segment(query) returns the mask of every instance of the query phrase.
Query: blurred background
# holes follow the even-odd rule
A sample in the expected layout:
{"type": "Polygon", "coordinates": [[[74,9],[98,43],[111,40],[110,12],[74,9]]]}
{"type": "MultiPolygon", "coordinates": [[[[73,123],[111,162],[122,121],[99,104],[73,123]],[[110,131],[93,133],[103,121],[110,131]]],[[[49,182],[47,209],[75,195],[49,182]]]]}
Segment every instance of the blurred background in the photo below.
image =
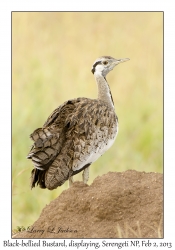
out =
{"type": "MultiPolygon", "coordinates": [[[[78,97],[97,98],[97,87],[91,69],[93,63],[99,56],[108,55],[117,58],[131,58],[128,62],[117,66],[106,78],[111,88],[117,114],[119,118],[119,131],[118,136],[112,148],[107,152],[91,166],[89,184],[97,177],[111,171],[124,171],[128,169],[150,172],[163,172],[163,13],[159,12],[12,12],[12,19],[12,230],[18,226],[30,226],[39,216],[43,208],[59,195],[62,191],[68,188],[68,182],[54,191],[44,190],[37,187],[30,191],[30,174],[33,167],[31,161],[26,159],[32,143],[28,136],[37,128],[42,126],[52,111],[66,100],[78,97]]],[[[75,180],[81,180],[82,173],[76,175],[75,180]]]]}

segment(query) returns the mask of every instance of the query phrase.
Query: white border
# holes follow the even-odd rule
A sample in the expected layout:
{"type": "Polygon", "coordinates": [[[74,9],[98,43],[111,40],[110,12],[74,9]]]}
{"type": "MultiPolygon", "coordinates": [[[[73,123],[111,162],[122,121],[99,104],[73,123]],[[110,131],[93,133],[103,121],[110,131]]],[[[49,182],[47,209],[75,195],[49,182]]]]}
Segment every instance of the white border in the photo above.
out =
{"type": "Polygon", "coordinates": [[[0,180],[1,202],[0,220],[1,224],[0,229],[1,241],[7,239],[11,240],[11,235],[9,234],[11,226],[11,190],[11,159],[10,155],[11,151],[11,11],[47,11],[51,10],[58,11],[115,11],[164,11],[165,24],[164,41],[165,45],[164,56],[164,73],[165,77],[164,86],[164,146],[165,194],[165,236],[164,242],[172,241],[175,248],[175,204],[174,200],[175,180],[175,148],[174,144],[175,138],[175,80],[174,72],[175,48],[175,16],[173,0],[166,1],[162,0],[156,1],[135,1],[116,1],[112,0],[104,1],[90,1],[86,2],[82,1],[61,1],[63,2],[49,0],[49,1],[26,0],[24,1],[9,0],[7,1],[1,1],[0,6],[0,91],[0,129],[1,133],[0,140],[0,156],[1,169],[0,180]]]}

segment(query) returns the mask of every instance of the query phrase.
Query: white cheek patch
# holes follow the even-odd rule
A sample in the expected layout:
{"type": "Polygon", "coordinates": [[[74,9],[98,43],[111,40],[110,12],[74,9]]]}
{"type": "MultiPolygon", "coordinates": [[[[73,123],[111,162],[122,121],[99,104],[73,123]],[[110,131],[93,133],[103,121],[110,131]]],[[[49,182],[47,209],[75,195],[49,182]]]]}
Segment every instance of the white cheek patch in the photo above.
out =
{"type": "Polygon", "coordinates": [[[100,64],[98,64],[95,69],[95,73],[100,74],[101,74],[104,69],[104,67],[100,64]]]}

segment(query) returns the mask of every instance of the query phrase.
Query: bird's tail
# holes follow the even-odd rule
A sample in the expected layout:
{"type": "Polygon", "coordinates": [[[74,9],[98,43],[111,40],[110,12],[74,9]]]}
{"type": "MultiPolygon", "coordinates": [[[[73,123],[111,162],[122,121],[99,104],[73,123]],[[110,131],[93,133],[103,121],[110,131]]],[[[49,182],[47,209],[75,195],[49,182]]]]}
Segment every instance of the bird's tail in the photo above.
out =
{"type": "Polygon", "coordinates": [[[68,180],[70,172],[68,167],[62,158],[62,160],[60,160],[58,156],[57,160],[56,158],[52,164],[51,164],[47,170],[41,170],[34,168],[31,173],[31,189],[36,186],[34,185],[36,184],[40,186],[40,188],[47,188],[50,190],[56,189],[57,187],[62,185],[66,180],[68,180]]]}
{"type": "Polygon", "coordinates": [[[45,183],[45,175],[46,171],[43,171],[36,168],[34,168],[31,173],[31,190],[34,186],[35,188],[35,184],[39,185],[41,189],[42,187],[42,189],[46,188],[45,183]]]}
{"type": "Polygon", "coordinates": [[[31,188],[35,187],[35,184],[39,185],[41,189],[42,188],[46,188],[50,190],[56,189],[57,187],[62,185],[65,181],[69,179],[70,176],[72,176],[73,172],[71,168],[74,151],[72,150],[73,144],[72,140],[67,140],[61,151],[57,156],[50,164],[47,168],[43,169],[34,168],[32,171],[31,176],[31,188]]]}

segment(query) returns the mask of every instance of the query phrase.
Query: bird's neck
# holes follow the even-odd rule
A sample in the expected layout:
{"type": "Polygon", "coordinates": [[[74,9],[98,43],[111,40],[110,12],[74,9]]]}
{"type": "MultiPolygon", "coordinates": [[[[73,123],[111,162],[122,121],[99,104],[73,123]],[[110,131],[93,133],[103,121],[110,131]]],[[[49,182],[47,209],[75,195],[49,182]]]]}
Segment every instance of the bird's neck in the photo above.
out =
{"type": "Polygon", "coordinates": [[[110,88],[105,77],[100,73],[94,73],[95,79],[97,83],[98,89],[98,99],[103,101],[107,103],[110,107],[114,108],[114,104],[112,96],[110,89],[110,88]]]}

